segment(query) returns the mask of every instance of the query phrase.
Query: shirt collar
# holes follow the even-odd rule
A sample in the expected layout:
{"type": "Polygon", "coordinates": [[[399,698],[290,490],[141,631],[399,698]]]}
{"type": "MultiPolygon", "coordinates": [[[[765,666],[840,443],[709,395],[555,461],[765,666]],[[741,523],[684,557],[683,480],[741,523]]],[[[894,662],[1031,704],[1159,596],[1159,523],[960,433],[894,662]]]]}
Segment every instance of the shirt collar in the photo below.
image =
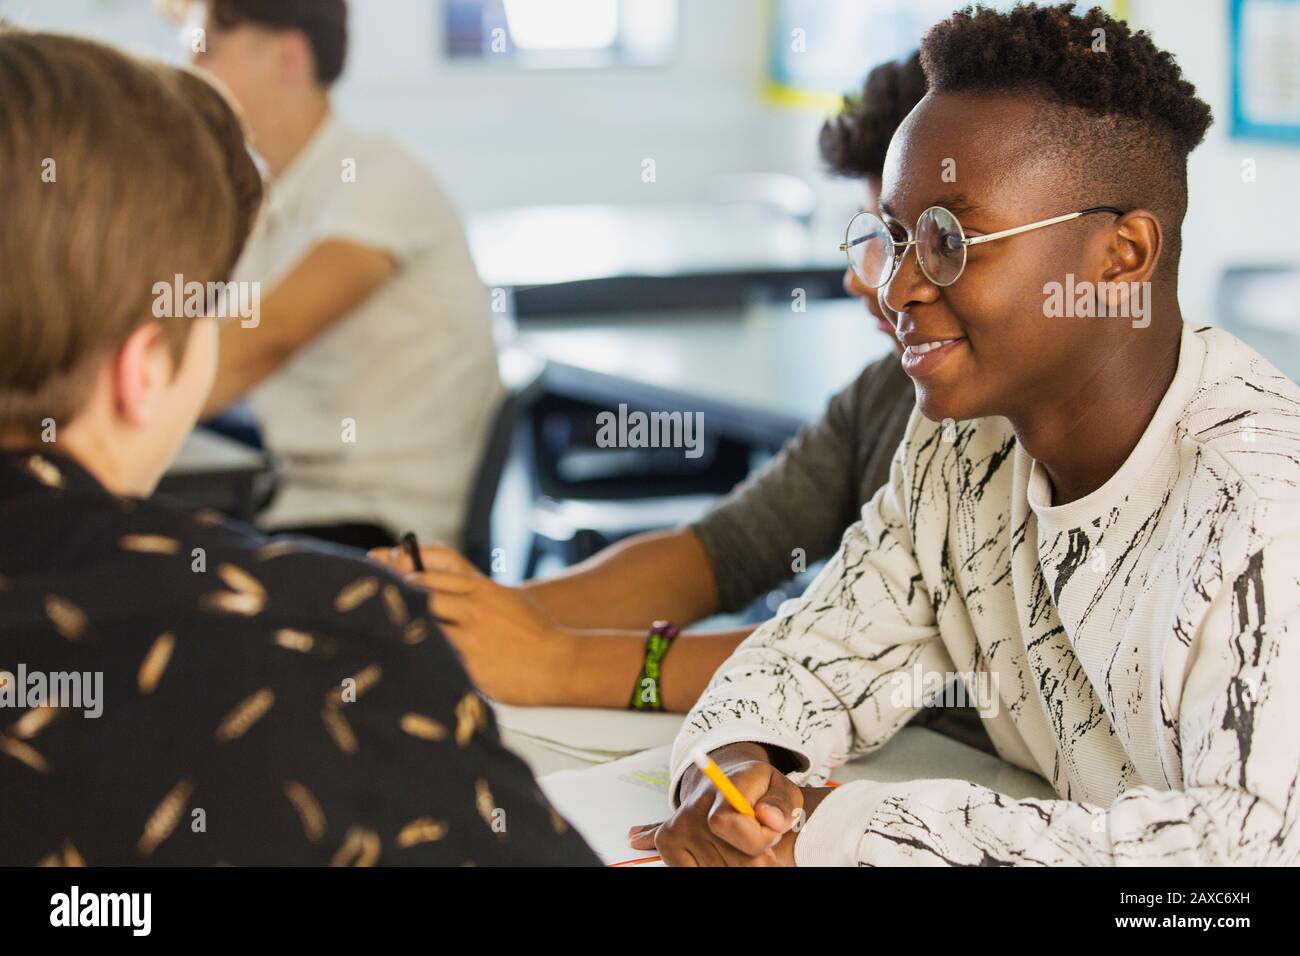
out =
{"type": "Polygon", "coordinates": [[[305,188],[313,169],[328,158],[334,147],[345,134],[346,128],[332,111],[326,113],[321,123],[306,144],[283,172],[271,182],[267,204],[268,213],[279,218],[290,207],[305,188]]]}
{"type": "Polygon", "coordinates": [[[1189,323],[1183,322],[1178,362],[1175,375],[1143,434],[1121,467],[1100,487],[1082,498],[1063,505],[1051,505],[1051,482],[1038,461],[1031,461],[1028,492],[1028,501],[1042,528],[1050,533],[1084,527],[1095,519],[1104,518],[1134,494],[1144,479],[1156,480],[1162,488],[1167,476],[1153,470],[1159,458],[1177,438],[1179,425],[1200,385],[1206,356],[1206,347],[1203,337],[1196,334],[1189,323]]]}
{"type": "Polygon", "coordinates": [[[44,488],[53,491],[93,491],[107,493],[102,484],[86,469],[72,458],[46,449],[29,449],[20,451],[0,451],[0,496],[7,497],[11,494],[44,488]]]}

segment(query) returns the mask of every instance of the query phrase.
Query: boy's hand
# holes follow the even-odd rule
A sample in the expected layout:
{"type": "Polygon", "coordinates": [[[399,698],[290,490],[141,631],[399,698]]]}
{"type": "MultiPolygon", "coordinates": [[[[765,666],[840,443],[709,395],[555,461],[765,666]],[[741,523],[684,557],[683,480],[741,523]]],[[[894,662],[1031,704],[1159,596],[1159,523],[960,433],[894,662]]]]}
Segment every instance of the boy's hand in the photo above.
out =
{"type": "Polygon", "coordinates": [[[772,765],[763,746],[743,742],[717,749],[710,755],[755,809],[754,819],[738,812],[703,774],[693,766],[681,777],[681,805],[665,822],[634,827],[628,836],[631,847],[642,850],[658,849],[665,863],[671,866],[793,866],[797,826],[825,794],[821,788],[801,789],[772,765]]]}
{"type": "Polygon", "coordinates": [[[575,636],[559,628],[523,593],[492,581],[453,549],[439,546],[421,547],[425,573],[414,572],[409,557],[402,548],[372,550],[370,557],[402,574],[411,583],[429,591],[429,611],[440,623],[449,640],[457,648],[473,681],[492,699],[505,703],[535,706],[565,703],[567,694],[566,683],[576,646],[575,636]]]}

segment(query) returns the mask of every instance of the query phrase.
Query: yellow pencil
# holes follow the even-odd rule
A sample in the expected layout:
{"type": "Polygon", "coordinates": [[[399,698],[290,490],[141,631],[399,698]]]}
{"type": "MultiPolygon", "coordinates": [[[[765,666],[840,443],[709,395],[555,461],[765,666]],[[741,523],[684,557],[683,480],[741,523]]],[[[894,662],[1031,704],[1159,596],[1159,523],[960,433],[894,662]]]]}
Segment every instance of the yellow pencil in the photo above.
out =
{"type": "Polygon", "coordinates": [[[713,760],[700,749],[696,748],[691,753],[691,758],[697,767],[718,789],[736,811],[752,818],[756,817],[755,812],[751,805],[713,760]]]}

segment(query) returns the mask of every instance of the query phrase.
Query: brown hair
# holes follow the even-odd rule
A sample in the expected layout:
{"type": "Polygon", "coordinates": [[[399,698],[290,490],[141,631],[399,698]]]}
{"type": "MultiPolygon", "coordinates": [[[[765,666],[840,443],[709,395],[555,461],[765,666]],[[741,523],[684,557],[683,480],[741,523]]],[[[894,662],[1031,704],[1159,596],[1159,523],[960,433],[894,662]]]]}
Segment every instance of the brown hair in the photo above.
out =
{"type": "Polygon", "coordinates": [[[345,0],[208,0],[212,23],[223,29],[249,24],[273,30],[297,30],[305,35],[313,51],[317,80],[322,86],[329,87],[342,75],[345,66],[348,40],[347,21],[347,6],[345,0]]]}
{"type": "MultiPolygon", "coordinates": [[[[0,224],[0,432],[33,433],[45,417],[66,423],[82,407],[101,363],[137,329],[153,320],[154,285],[177,277],[205,284],[227,280],[244,246],[262,196],[261,177],[246,148],[239,120],[222,95],[202,79],[181,70],[143,62],[89,40],[0,27],[0,167],[5,173],[4,217],[0,224]]],[[[190,321],[165,318],[165,331],[178,360],[188,339],[190,321]]]]}

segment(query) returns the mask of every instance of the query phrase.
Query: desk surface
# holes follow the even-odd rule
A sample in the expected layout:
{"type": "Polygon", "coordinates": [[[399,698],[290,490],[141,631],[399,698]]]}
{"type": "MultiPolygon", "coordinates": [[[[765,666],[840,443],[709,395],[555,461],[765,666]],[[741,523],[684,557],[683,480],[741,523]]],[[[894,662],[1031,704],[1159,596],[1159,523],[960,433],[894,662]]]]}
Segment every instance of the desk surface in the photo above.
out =
{"type": "Polygon", "coordinates": [[[529,321],[516,331],[513,344],[546,360],[548,387],[615,408],[619,401],[644,408],[704,412],[706,429],[713,422],[745,437],[780,445],[804,423],[821,415],[830,397],[854,379],[866,365],[887,353],[891,345],[858,301],[809,302],[805,313],[797,313],[785,304],[752,307],[744,310],[714,310],[529,321]]]}
{"type": "Polygon", "coordinates": [[[711,272],[776,271],[812,269],[844,270],[845,260],[836,247],[843,237],[815,235],[794,220],[751,203],[647,203],[634,205],[554,205],[479,212],[468,216],[467,229],[471,250],[481,278],[490,287],[534,286],[621,276],[674,276],[711,272]]]}
{"type": "MultiPolygon", "coordinates": [[[[905,727],[880,749],[871,755],[846,763],[836,770],[833,777],[839,783],[867,780],[891,782],[926,779],[957,779],[968,780],[1017,799],[1035,798],[1052,799],[1057,796],[1044,779],[988,754],[923,727],[905,727]]],[[[537,776],[563,770],[580,770],[603,761],[557,751],[508,728],[501,728],[501,741],[522,758],[537,776]]],[[[604,711],[592,710],[592,721],[599,721],[604,711]]]]}

